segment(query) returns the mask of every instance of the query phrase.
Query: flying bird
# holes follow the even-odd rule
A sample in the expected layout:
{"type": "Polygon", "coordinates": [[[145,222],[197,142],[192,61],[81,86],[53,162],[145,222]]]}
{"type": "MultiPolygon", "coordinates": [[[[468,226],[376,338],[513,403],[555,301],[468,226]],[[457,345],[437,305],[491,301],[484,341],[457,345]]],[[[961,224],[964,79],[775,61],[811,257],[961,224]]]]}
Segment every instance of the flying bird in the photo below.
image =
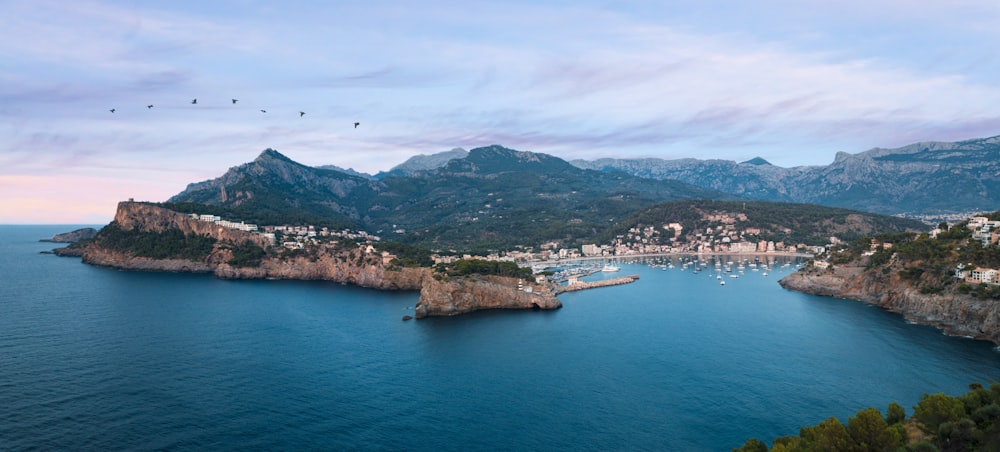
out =
{"type": "Polygon", "coordinates": [[[149,104],[148,106],[147,104],[147,109],[149,109],[153,108],[154,105],[153,104],[149,104]]]}
{"type": "Polygon", "coordinates": [[[259,110],[263,113],[266,113],[267,111],[263,109],[259,110]]]}
{"type": "Polygon", "coordinates": [[[109,110],[111,113],[115,113],[116,109],[114,108],[113,108],[109,110]]]}
{"type": "Polygon", "coordinates": [[[300,117],[304,116],[305,112],[300,111],[299,114],[300,112],[300,117]]]}
{"type": "Polygon", "coordinates": [[[238,99],[230,99],[232,100],[232,104],[236,104],[238,101],[238,99]]]}
{"type": "Polygon", "coordinates": [[[354,124],[354,128],[357,128],[360,124],[360,122],[355,122],[354,124]]]}
{"type": "Polygon", "coordinates": [[[197,100],[195,97],[191,102],[191,104],[197,104],[197,100]]]}

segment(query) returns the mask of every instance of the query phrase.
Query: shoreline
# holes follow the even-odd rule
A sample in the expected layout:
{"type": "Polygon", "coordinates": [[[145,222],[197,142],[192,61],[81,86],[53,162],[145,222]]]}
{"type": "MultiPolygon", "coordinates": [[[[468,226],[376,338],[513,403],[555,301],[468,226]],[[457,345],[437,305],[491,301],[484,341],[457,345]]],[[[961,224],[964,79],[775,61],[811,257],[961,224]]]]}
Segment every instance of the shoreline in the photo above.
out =
{"type": "Polygon", "coordinates": [[[691,256],[774,256],[779,257],[814,258],[816,254],[800,252],[782,252],[756,252],[752,253],[740,252],[713,252],[709,253],[687,252],[656,253],[642,254],[633,254],[621,256],[592,256],[560,259],[554,260],[535,260],[529,261],[529,265],[552,264],[558,264],[570,262],[599,260],[608,261],[637,258],[680,256],[690,257],[691,256]]]}

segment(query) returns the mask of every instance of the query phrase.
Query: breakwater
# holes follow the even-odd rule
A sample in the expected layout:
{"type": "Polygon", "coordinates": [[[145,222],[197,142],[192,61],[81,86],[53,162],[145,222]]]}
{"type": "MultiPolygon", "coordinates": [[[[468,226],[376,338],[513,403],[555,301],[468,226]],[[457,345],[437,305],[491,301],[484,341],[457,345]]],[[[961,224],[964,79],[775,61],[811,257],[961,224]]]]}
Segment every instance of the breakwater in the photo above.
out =
{"type": "Polygon", "coordinates": [[[624,276],[612,279],[588,282],[575,279],[571,279],[568,285],[558,287],[555,290],[556,294],[587,289],[626,284],[633,282],[639,279],[639,275],[632,275],[624,276]]]}

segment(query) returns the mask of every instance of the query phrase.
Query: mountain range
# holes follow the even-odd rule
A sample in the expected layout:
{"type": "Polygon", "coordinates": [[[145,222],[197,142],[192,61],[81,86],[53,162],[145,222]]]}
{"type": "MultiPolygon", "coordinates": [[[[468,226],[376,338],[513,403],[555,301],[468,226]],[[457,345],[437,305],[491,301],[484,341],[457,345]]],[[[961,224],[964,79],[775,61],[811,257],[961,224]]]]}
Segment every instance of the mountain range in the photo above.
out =
{"type": "Polygon", "coordinates": [[[1000,137],[951,142],[919,143],[895,149],[874,149],[856,154],[838,153],[832,165],[781,168],[759,158],[739,163],[725,160],[602,159],[566,161],[547,154],[518,151],[496,145],[467,150],[459,148],[437,154],[416,156],[386,172],[370,175],[333,166],[313,167],[302,165],[272,149],[264,150],[254,161],[232,168],[219,178],[192,184],[168,202],[187,210],[208,208],[248,221],[269,224],[293,222],[362,229],[396,240],[442,249],[500,249],[552,240],[570,243],[592,239],[606,233],[610,226],[666,202],[682,200],[751,200],[819,205],[892,215],[960,213],[995,210],[1000,201],[1000,137]]]}
{"type": "Polygon", "coordinates": [[[677,180],[739,196],[758,200],[820,204],[894,215],[907,214],[925,215],[993,211],[1000,203],[1000,136],[954,142],[925,142],[894,149],[877,148],[856,154],[838,152],[833,163],[825,166],[777,167],[760,158],[740,163],[728,160],[604,159],[591,161],[575,160],[569,162],[582,168],[604,171],[618,171],[645,178],[677,180]]]}
{"type": "Polygon", "coordinates": [[[614,222],[648,206],[667,201],[689,199],[732,199],[731,195],[678,181],[641,178],[622,173],[582,169],[551,155],[517,151],[496,145],[461,152],[465,157],[446,159],[440,167],[424,165],[374,178],[302,165],[271,149],[264,150],[254,161],[232,168],[220,178],[194,183],[168,201],[175,209],[224,214],[250,222],[269,224],[300,222],[339,228],[360,228],[399,241],[411,242],[442,249],[502,248],[551,240],[571,242],[593,237],[614,222]]]}
{"type": "MultiPolygon", "coordinates": [[[[702,160],[692,158],[668,160],[655,158],[572,160],[568,163],[580,168],[608,172],[621,172],[638,177],[663,180],[674,180],[748,199],[782,202],[809,203],[895,215],[929,216],[995,210],[1000,201],[1000,136],[952,142],[923,142],[892,149],[875,148],[855,154],[839,152],[831,164],[819,166],[778,167],[759,157],[743,162],[716,159],[702,160]]],[[[443,153],[415,156],[388,171],[371,176],[356,172],[352,174],[378,179],[389,176],[405,176],[442,167],[450,160],[465,158],[469,151],[457,148],[443,153]]]]}

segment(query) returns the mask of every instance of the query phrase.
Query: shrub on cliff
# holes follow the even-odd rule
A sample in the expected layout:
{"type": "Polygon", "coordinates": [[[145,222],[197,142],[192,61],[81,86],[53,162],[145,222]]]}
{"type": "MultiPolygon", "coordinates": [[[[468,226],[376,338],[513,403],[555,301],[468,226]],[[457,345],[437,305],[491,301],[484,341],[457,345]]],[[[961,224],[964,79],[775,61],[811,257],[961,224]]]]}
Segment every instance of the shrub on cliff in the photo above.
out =
{"type": "Polygon", "coordinates": [[[215,238],[193,234],[184,234],[180,229],[168,229],[161,232],[156,232],[121,229],[115,221],[102,228],[92,242],[98,246],[108,249],[136,256],[147,257],[155,259],[184,259],[196,261],[203,261],[212,251],[216,242],[215,238]]]}
{"type": "Polygon", "coordinates": [[[249,241],[247,241],[239,245],[230,247],[233,257],[227,263],[233,266],[240,267],[254,267],[259,266],[266,255],[265,249],[249,241]]]}
{"type": "Polygon", "coordinates": [[[531,281],[535,281],[531,269],[518,266],[516,263],[505,261],[495,261],[479,259],[461,259],[449,264],[439,264],[434,268],[438,272],[445,273],[450,276],[462,276],[475,274],[484,275],[495,275],[508,277],[521,278],[531,281]]]}

